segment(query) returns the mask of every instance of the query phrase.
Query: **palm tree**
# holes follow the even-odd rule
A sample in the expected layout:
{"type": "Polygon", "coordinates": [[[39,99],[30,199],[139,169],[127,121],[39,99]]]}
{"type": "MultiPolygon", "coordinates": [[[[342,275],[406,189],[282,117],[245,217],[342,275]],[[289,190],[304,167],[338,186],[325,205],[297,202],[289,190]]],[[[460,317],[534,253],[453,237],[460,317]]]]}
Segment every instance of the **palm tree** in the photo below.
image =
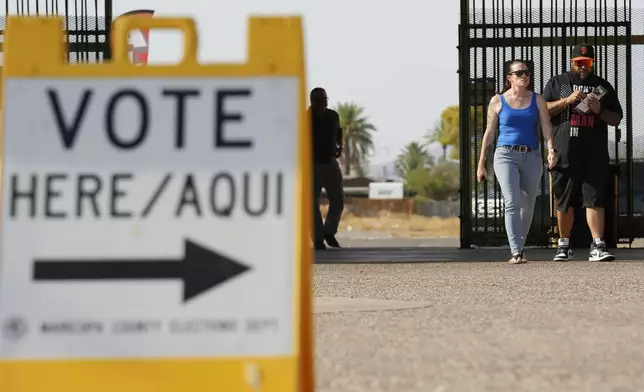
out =
{"type": "Polygon", "coordinates": [[[374,145],[372,133],[376,130],[375,126],[369,122],[368,117],[364,116],[364,108],[352,102],[347,103],[339,103],[335,109],[338,113],[340,118],[340,125],[343,129],[344,145],[344,153],[342,159],[345,175],[349,175],[352,169],[359,175],[363,175],[369,157],[374,149],[374,145]]]}
{"type": "Polygon", "coordinates": [[[428,152],[426,146],[418,142],[414,141],[407,144],[398,156],[396,160],[395,165],[399,175],[406,179],[408,172],[418,169],[424,168],[430,161],[428,152]]]}
{"type": "Polygon", "coordinates": [[[437,121],[433,129],[430,129],[426,137],[429,143],[439,143],[443,151],[442,155],[442,159],[444,162],[447,158],[447,150],[453,143],[453,135],[451,129],[445,126],[443,126],[442,121],[437,121]]]}
{"type": "Polygon", "coordinates": [[[452,159],[459,159],[460,131],[460,110],[458,105],[447,106],[441,113],[440,120],[440,127],[442,128],[442,132],[446,134],[442,139],[449,142],[447,144],[453,148],[450,154],[452,159]]]}

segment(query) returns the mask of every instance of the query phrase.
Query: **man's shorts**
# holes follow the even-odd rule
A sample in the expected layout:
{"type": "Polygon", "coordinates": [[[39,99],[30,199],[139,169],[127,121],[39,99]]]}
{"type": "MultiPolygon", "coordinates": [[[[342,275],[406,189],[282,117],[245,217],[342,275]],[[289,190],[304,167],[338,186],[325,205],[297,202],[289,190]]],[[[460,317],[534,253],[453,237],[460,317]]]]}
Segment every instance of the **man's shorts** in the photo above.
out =
{"type": "Polygon", "coordinates": [[[604,207],[605,203],[605,191],[609,174],[609,163],[601,159],[594,161],[589,159],[580,165],[571,165],[566,168],[555,168],[551,171],[552,179],[552,190],[557,203],[557,209],[562,212],[566,212],[569,208],[592,207],[604,207]]]}

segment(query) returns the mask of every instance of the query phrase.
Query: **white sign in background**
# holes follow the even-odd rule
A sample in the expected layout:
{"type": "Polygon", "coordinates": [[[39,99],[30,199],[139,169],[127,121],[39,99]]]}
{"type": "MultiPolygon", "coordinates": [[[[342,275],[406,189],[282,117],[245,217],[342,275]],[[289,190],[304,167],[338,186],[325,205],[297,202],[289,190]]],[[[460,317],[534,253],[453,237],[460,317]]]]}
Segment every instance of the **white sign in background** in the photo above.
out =
{"type": "Polygon", "coordinates": [[[229,79],[100,79],[82,80],[10,79],[6,81],[4,144],[3,203],[0,260],[0,357],[7,359],[154,357],[205,357],[255,355],[288,355],[293,353],[295,236],[295,190],[298,159],[298,83],[296,78],[257,78],[229,79]],[[185,302],[182,280],[33,281],[33,264],[36,259],[96,260],[105,259],[183,259],[185,239],[251,267],[247,271],[185,302]],[[141,101],[148,107],[149,128],[138,147],[127,150],[112,145],[107,128],[111,117],[115,136],[122,142],[136,141],[141,125],[141,101]],[[86,95],[84,115],[79,116],[76,138],[66,149],[52,103],[56,100],[69,133],[86,95]],[[163,90],[190,90],[184,108],[183,147],[178,147],[178,99],[163,90]],[[169,180],[146,217],[141,215],[157,189],[167,176],[169,180]],[[252,146],[232,147],[221,141],[251,140],[252,146]],[[79,190],[96,192],[96,207],[88,196],[79,202],[79,190]],[[223,124],[217,146],[217,121],[223,124]],[[109,101],[114,101],[112,117],[108,114],[109,101]],[[218,100],[225,118],[217,116],[218,100]],[[35,189],[33,198],[24,193],[35,189]]]}

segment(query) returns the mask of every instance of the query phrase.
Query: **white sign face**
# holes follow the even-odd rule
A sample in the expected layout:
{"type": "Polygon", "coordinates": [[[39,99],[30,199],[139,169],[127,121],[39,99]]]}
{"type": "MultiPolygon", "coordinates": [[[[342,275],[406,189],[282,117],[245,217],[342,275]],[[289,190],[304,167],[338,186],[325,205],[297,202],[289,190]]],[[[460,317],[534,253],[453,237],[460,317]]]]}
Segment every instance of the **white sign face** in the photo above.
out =
{"type": "Polygon", "coordinates": [[[404,195],[404,184],[400,182],[385,182],[377,183],[373,182],[369,184],[369,199],[403,199],[404,195]]]}
{"type": "Polygon", "coordinates": [[[296,78],[106,79],[79,80],[7,79],[4,141],[3,196],[0,259],[0,359],[215,357],[293,354],[294,319],[295,213],[296,172],[298,167],[298,83],[296,78]]]}

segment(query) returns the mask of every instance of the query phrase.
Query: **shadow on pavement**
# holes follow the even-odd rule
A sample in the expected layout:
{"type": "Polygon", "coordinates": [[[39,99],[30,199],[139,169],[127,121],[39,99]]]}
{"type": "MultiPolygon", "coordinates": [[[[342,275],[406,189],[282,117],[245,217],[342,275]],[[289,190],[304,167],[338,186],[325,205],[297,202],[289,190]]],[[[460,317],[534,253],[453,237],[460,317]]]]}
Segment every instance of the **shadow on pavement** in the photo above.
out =
{"type": "MultiPolygon", "coordinates": [[[[381,247],[358,247],[335,249],[319,250],[315,251],[315,264],[366,263],[418,263],[441,262],[496,262],[505,261],[510,258],[509,249],[490,248],[466,249],[460,249],[452,247],[381,247]]],[[[526,249],[525,254],[529,260],[538,261],[550,261],[554,257],[555,248],[540,249],[526,249]]],[[[644,249],[614,249],[617,260],[644,261],[644,249]]],[[[572,261],[587,261],[589,249],[583,248],[574,250],[574,256],[572,261]]]]}

